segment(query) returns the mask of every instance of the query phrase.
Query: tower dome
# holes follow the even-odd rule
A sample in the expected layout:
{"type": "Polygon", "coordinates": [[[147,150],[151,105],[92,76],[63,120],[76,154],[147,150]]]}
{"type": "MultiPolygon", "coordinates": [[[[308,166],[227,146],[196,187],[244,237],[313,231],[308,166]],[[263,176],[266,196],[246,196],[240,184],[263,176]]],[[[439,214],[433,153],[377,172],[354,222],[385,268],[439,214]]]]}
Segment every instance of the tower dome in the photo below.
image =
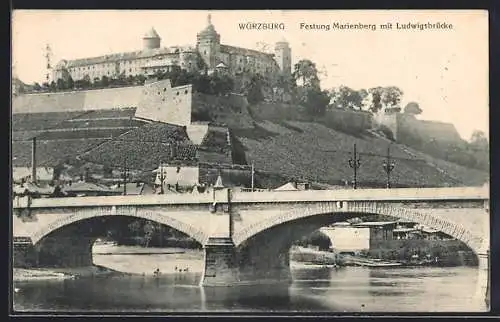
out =
{"type": "Polygon", "coordinates": [[[148,31],[147,31],[143,37],[143,45],[144,49],[151,49],[160,48],[161,39],[160,37],[154,28],[152,28],[148,31]]]}
{"type": "Polygon", "coordinates": [[[202,31],[198,33],[198,37],[211,37],[216,38],[219,36],[215,29],[214,25],[212,23],[211,18],[211,14],[208,14],[207,19],[207,25],[202,31]]]}
{"type": "Polygon", "coordinates": [[[278,48],[284,48],[289,47],[289,43],[287,41],[283,36],[280,40],[275,43],[275,47],[278,48]]]}

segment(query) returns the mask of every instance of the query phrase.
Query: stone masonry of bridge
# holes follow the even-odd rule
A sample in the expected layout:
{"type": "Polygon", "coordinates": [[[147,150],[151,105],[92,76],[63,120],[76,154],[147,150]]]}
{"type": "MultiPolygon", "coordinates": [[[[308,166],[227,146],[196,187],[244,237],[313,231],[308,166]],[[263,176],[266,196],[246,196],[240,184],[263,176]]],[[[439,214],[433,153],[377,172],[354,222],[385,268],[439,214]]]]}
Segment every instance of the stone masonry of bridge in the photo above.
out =
{"type": "Polygon", "coordinates": [[[121,196],[37,199],[14,199],[13,237],[29,237],[39,253],[50,244],[65,244],[70,251],[62,252],[59,264],[64,265],[92,265],[91,246],[100,233],[96,218],[131,217],[148,219],[174,228],[196,239],[205,248],[205,269],[202,281],[203,285],[232,285],[236,283],[260,283],[274,281],[290,281],[289,250],[293,241],[326,225],[351,218],[375,214],[387,215],[399,219],[410,220],[441,231],[464,242],[478,255],[481,276],[480,291],[485,294],[489,281],[489,189],[479,188],[374,189],[301,191],[237,192],[226,189],[216,190],[209,194],[188,195],[121,196]],[[86,225],[87,229],[78,229],[81,225],[86,225]]]}

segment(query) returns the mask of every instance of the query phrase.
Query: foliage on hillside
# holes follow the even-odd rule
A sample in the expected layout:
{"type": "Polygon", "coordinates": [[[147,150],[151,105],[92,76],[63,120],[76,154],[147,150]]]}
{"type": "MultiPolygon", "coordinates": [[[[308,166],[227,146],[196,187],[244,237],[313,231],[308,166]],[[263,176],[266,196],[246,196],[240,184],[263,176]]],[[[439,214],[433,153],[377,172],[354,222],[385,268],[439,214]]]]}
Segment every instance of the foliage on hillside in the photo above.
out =
{"type": "Polygon", "coordinates": [[[231,128],[247,128],[252,127],[253,120],[248,112],[246,98],[236,95],[214,96],[198,93],[193,94],[192,113],[192,121],[195,122],[201,121],[212,122],[219,124],[225,124],[231,128]]]}
{"type": "MultiPolygon", "coordinates": [[[[387,178],[382,166],[389,142],[381,138],[366,136],[362,138],[357,138],[325,127],[317,123],[297,122],[287,122],[303,130],[301,132],[295,131],[275,125],[273,131],[266,130],[273,134],[266,137],[249,136],[241,132],[235,132],[247,150],[247,160],[255,162],[257,169],[283,174],[288,176],[333,184],[350,184],[352,177],[352,170],[348,164],[354,142],[360,155],[361,166],[358,172],[358,181],[362,184],[383,186],[387,178]]],[[[423,160],[394,145],[391,149],[391,154],[396,164],[395,168],[391,175],[392,186],[431,186],[464,185],[471,183],[458,178],[451,177],[449,173],[440,171],[423,160]]],[[[256,129],[255,133],[261,132],[256,129]]]]}
{"type": "Polygon", "coordinates": [[[489,171],[489,153],[487,148],[476,148],[475,146],[464,141],[459,143],[444,142],[436,140],[427,140],[424,138],[420,138],[414,135],[410,135],[401,135],[397,138],[400,142],[414,149],[421,151],[438,159],[443,160],[467,167],[468,168],[477,169],[483,171],[489,171]]]}

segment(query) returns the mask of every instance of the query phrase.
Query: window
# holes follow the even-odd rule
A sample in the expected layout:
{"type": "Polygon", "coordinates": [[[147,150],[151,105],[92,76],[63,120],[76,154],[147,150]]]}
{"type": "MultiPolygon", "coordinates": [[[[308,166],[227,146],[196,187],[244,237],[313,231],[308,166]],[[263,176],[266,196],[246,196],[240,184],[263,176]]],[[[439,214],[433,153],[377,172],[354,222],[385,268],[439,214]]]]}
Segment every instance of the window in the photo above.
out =
{"type": "Polygon", "coordinates": [[[183,93],[188,94],[188,90],[184,90],[186,91],[183,93]]]}
{"type": "Polygon", "coordinates": [[[176,93],[177,97],[179,94],[178,90],[176,93]]]}

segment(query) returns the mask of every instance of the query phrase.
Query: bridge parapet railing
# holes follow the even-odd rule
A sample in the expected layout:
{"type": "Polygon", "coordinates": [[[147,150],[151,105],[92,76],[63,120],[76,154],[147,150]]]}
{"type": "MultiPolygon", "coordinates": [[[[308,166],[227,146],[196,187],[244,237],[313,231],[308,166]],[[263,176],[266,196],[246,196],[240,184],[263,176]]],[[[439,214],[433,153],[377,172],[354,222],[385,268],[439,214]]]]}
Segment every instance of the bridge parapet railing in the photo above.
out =
{"type": "Polygon", "coordinates": [[[179,204],[208,204],[213,202],[214,198],[212,194],[195,195],[187,194],[178,194],[174,195],[155,195],[123,196],[103,196],[81,197],[49,198],[42,198],[32,199],[28,202],[22,200],[16,201],[15,199],[12,207],[16,209],[29,208],[46,208],[69,207],[81,207],[104,206],[115,206],[122,205],[139,206],[144,205],[179,204]]]}

